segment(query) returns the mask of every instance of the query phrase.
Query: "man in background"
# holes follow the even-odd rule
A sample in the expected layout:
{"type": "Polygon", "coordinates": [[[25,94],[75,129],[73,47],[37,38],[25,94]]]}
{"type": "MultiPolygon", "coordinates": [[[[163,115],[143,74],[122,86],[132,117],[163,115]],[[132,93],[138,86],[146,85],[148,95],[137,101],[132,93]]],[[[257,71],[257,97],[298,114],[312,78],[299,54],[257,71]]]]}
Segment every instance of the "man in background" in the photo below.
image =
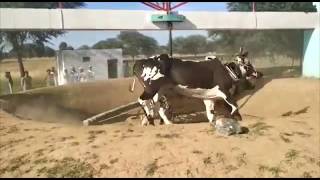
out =
{"type": "Polygon", "coordinates": [[[78,74],[75,67],[74,66],[71,68],[70,77],[70,82],[72,83],[76,83],[78,80],[78,74]]]}
{"type": "Polygon", "coordinates": [[[32,88],[32,78],[29,74],[28,71],[25,71],[24,76],[22,79],[22,91],[24,91],[28,90],[32,88]]]}
{"type": "Polygon", "coordinates": [[[79,77],[79,82],[86,82],[87,80],[86,74],[83,68],[81,66],[79,69],[79,74],[78,79],[79,77]]]}
{"type": "Polygon", "coordinates": [[[87,79],[88,81],[92,81],[95,80],[95,74],[93,70],[92,71],[92,66],[89,66],[89,69],[87,71],[87,79]]]}
{"type": "Polygon", "coordinates": [[[58,85],[57,78],[57,70],[56,72],[55,67],[52,67],[51,70],[52,75],[53,73],[54,82],[54,86],[57,86],[58,85]]]}
{"type": "Polygon", "coordinates": [[[55,86],[54,74],[52,73],[50,69],[47,69],[47,74],[45,78],[45,80],[48,88],[50,86],[55,86]]]}
{"type": "Polygon", "coordinates": [[[13,81],[11,75],[11,73],[9,72],[5,72],[5,76],[4,89],[4,93],[7,94],[12,94],[13,92],[13,81]]]}
{"type": "Polygon", "coordinates": [[[71,74],[69,74],[67,69],[64,69],[64,76],[65,84],[67,84],[71,82],[70,75],[71,74]]]}

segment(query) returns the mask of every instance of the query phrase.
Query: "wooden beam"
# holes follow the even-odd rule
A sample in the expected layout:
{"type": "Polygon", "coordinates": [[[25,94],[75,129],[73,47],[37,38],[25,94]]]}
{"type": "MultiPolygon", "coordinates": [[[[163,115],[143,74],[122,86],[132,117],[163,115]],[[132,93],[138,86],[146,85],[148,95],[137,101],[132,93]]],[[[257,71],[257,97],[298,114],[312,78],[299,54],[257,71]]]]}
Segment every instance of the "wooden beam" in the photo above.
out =
{"type": "MultiPolygon", "coordinates": [[[[134,10],[103,10],[81,9],[43,9],[21,8],[0,8],[0,30],[20,30],[24,29],[31,30],[167,30],[167,25],[165,22],[153,23],[151,20],[151,15],[165,13],[167,12],[134,10]]],[[[302,12],[221,12],[199,11],[179,11],[179,14],[184,15],[187,19],[183,22],[173,23],[173,30],[198,30],[221,29],[313,29],[319,25],[319,12],[312,12],[308,13],[302,12]]]]}
{"type": "Polygon", "coordinates": [[[96,123],[99,121],[106,121],[111,120],[117,117],[118,117],[124,113],[129,111],[135,108],[139,107],[139,103],[137,102],[132,102],[127,104],[126,104],[112,109],[101,113],[87,119],[83,121],[83,125],[86,126],[88,126],[96,123]]]}

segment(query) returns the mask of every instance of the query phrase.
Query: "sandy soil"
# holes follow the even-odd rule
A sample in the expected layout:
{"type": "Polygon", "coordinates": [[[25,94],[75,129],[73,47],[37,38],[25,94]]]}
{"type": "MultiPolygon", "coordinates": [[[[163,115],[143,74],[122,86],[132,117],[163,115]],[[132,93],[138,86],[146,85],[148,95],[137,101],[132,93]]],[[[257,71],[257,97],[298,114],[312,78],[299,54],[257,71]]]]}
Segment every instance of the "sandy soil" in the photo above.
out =
{"type": "MultiPolygon", "coordinates": [[[[250,133],[227,137],[218,135],[215,131],[207,122],[178,124],[166,126],[155,126],[141,127],[139,118],[133,111],[124,121],[106,125],[84,127],[77,125],[58,123],[52,123],[21,119],[3,111],[0,112],[0,177],[320,177],[320,127],[319,102],[320,80],[297,78],[287,78],[285,79],[275,79],[269,82],[251,96],[246,96],[239,100],[240,112],[243,117],[242,125],[249,128],[250,133]]],[[[179,118],[190,119],[205,119],[204,113],[192,113],[179,116],[179,118]]]]}

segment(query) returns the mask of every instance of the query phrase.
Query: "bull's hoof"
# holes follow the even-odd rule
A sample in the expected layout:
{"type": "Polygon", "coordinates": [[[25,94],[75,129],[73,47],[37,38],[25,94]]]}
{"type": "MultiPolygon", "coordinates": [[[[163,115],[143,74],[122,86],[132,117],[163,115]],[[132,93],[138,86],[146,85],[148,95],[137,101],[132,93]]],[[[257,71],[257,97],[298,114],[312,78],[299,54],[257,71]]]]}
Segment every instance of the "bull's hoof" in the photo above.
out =
{"type": "Polygon", "coordinates": [[[154,119],[153,118],[149,116],[150,117],[142,116],[141,119],[141,125],[144,126],[152,125],[155,126],[154,119]]]}
{"type": "Polygon", "coordinates": [[[235,134],[241,134],[242,132],[242,128],[237,120],[229,118],[221,117],[216,120],[215,127],[218,133],[224,135],[229,136],[235,134]]]}
{"type": "Polygon", "coordinates": [[[142,126],[148,126],[149,124],[149,122],[147,118],[145,117],[143,117],[141,123],[142,126]]]}

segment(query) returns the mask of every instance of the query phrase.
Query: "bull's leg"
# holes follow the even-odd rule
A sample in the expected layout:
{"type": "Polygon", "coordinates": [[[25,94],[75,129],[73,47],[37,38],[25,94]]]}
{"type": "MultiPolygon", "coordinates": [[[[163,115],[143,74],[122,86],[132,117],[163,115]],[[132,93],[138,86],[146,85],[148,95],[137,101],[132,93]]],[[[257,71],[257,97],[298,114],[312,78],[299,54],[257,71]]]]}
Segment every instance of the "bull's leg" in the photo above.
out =
{"type": "Polygon", "coordinates": [[[229,91],[227,90],[218,90],[217,96],[222,98],[230,107],[231,105],[231,112],[230,114],[238,120],[242,120],[242,118],[240,114],[239,113],[237,104],[233,97],[231,95],[229,91]]]}
{"type": "Polygon", "coordinates": [[[153,96],[150,93],[144,92],[143,93],[138,99],[138,101],[142,108],[146,117],[148,122],[144,122],[143,120],[142,125],[146,125],[148,123],[152,125],[154,125],[153,110],[154,109],[149,109],[147,105],[148,100],[152,99],[153,96]]]}
{"type": "Polygon", "coordinates": [[[161,118],[162,122],[163,120],[166,125],[171,124],[172,124],[172,123],[167,116],[166,112],[167,113],[171,113],[168,111],[170,111],[170,107],[169,105],[166,97],[162,95],[159,99],[160,106],[159,110],[159,114],[161,118]]]}
{"type": "Polygon", "coordinates": [[[212,113],[214,109],[214,101],[209,99],[205,99],[204,101],[203,99],[204,105],[205,103],[207,117],[210,123],[213,123],[214,119],[214,114],[212,113]]]}
{"type": "Polygon", "coordinates": [[[224,98],[225,102],[227,102],[227,104],[231,106],[232,110],[231,111],[231,116],[235,118],[236,120],[241,121],[242,119],[242,118],[239,112],[238,106],[235,99],[231,95],[228,91],[225,92],[226,98],[224,98]]]}

